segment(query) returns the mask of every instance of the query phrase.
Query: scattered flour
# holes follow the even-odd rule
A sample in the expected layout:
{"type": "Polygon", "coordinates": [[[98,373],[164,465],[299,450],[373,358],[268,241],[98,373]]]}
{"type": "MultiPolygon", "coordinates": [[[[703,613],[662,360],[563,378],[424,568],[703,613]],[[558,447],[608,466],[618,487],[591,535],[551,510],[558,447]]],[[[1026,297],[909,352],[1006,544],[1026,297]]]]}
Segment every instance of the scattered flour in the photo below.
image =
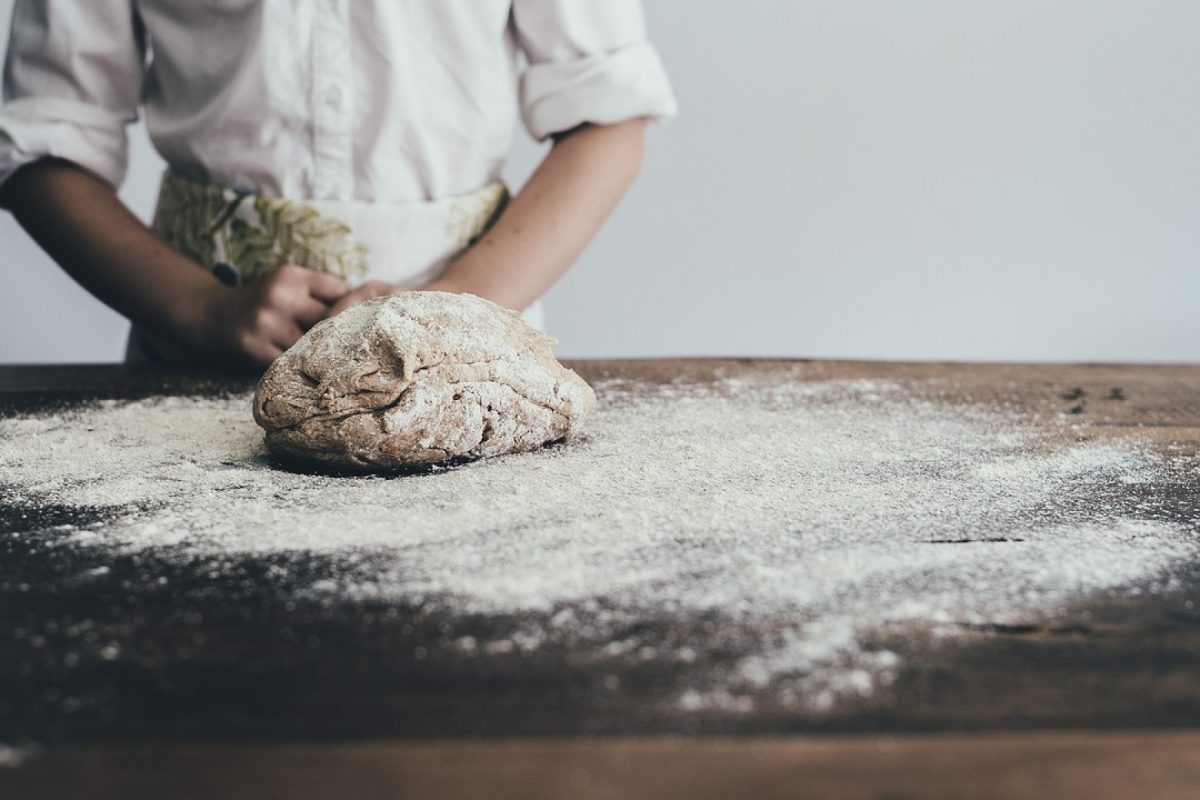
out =
{"type": "Polygon", "coordinates": [[[21,767],[36,753],[36,749],[30,746],[18,747],[11,746],[0,743],[0,769],[21,767]]]}
{"type": "Polygon", "coordinates": [[[888,682],[899,663],[895,653],[862,646],[865,634],[904,626],[955,633],[966,625],[1040,620],[1084,595],[1168,580],[1172,567],[1198,554],[1193,520],[1172,519],[1143,491],[1174,467],[1131,443],[1077,443],[1033,426],[1014,413],[924,401],[899,384],[867,381],[804,382],[784,375],[652,388],[613,381],[596,387],[601,401],[583,442],[427,474],[393,478],[304,475],[272,469],[249,411],[250,396],[109,401],[59,414],[0,419],[0,484],[11,501],[115,508],[112,521],[72,532],[75,541],[124,553],[156,549],[181,559],[299,551],[354,556],[355,568],[316,582],[304,591],[336,598],[431,601],[455,613],[528,614],[529,627],[497,642],[458,641],[461,651],[483,654],[533,649],[553,640],[604,642],[603,654],[694,660],[695,640],[661,653],[662,643],[629,638],[630,624],[644,618],[717,618],[722,629],[773,631],[713,685],[678,687],[680,708],[746,710],[754,705],[748,693],[771,688],[789,704],[817,709],[888,682]],[[1094,503],[1101,489],[1112,505],[1094,503]]]}

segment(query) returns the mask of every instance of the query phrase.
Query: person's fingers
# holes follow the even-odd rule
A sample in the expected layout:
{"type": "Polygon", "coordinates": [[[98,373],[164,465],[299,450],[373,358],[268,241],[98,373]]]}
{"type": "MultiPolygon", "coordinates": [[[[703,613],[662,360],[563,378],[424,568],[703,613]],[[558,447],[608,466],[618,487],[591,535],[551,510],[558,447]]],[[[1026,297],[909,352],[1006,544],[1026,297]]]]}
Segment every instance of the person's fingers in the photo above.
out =
{"type": "Polygon", "coordinates": [[[325,318],[330,309],[327,304],[310,296],[306,296],[297,301],[292,312],[296,322],[305,332],[318,322],[325,318]]]}
{"type": "Polygon", "coordinates": [[[288,349],[303,336],[303,331],[295,322],[289,319],[282,319],[269,329],[267,338],[269,342],[284,350],[288,349]]]}
{"type": "Polygon", "coordinates": [[[260,310],[276,310],[290,312],[300,299],[309,298],[308,283],[303,270],[289,265],[282,267],[263,280],[258,288],[260,310]]]}
{"type": "Polygon", "coordinates": [[[437,291],[451,293],[463,293],[464,291],[459,285],[444,275],[436,279],[421,287],[419,291],[437,291]]]}
{"type": "Polygon", "coordinates": [[[394,293],[396,288],[386,283],[378,281],[370,281],[345,295],[329,308],[326,317],[333,317],[355,304],[364,300],[383,295],[394,293]]]}
{"type": "Polygon", "coordinates": [[[360,300],[366,298],[360,294],[360,289],[346,295],[330,307],[325,311],[325,318],[332,318],[339,314],[360,300]]]}
{"type": "Polygon", "coordinates": [[[336,302],[345,296],[349,291],[347,284],[339,277],[326,273],[309,270],[307,276],[308,289],[311,296],[328,304],[336,302]]]}
{"type": "Polygon", "coordinates": [[[292,313],[285,310],[260,307],[254,313],[248,333],[255,338],[260,339],[285,350],[293,344],[302,336],[303,332],[293,318],[292,313]]]}
{"type": "Polygon", "coordinates": [[[280,348],[258,337],[248,336],[242,340],[242,349],[245,355],[257,366],[265,368],[275,361],[284,352],[280,348]]]}

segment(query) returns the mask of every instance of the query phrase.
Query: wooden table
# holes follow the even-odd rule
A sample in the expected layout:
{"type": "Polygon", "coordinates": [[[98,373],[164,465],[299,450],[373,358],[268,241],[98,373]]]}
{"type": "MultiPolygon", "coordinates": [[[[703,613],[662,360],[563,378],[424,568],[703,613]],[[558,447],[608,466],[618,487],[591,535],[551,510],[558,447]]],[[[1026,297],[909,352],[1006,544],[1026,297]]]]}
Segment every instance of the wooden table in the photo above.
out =
{"type": "MultiPolygon", "coordinates": [[[[887,642],[908,664],[886,695],[841,704],[828,714],[801,714],[767,706],[750,714],[648,712],[663,682],[652,664],[631,677],[618,697],[597,702],[596,676],[551,654],[472,666],[406,660],[399,655],[438,631],[412,626],[402,607],[384,615],[363,607],[294,609],[255,591],[253,577],[270,565],[247,557],[225,587],[199,589],[178,564],[162,563],[170,589],[128,582],[132,564],[111,563],[111,580],[73,586],[65,577],[87,567],[84,553],[47,557],[38,547],[38,532],[74,519],[77,509],[16,507],[6,497],[0,475],[0,743],[37,742],[39,750],[18,766],[0,767],[0,797],[652,797],[1053,798],[1200,797],[1200,563],[1190,566],[1176,591],[1162,595],[1090,601],[1049,624],[998,626],[960,645],[926,649],[918,642],[887,642]],[[153,664],[123,660],[64,673],[51,640],[37,650],[6,632],[71,614],[91,617],[112,636],[154,637],[160,656],[153,664]],[[104,696],[95,713],[63,715],[46,698],[65,691],[89,691],[104,696]],[[272,634],[284,625],[296,633],[286,640],[272,634]]],[[[1194,460],[1200,453],[1200,366],[886,364],[858,362],[805,362],[806,378],[889,378],[917,391],[937,381],[942,402],[1003,403],[1035,420],[1078,414],[1095,437],[1138,437],[1194,460]]],[[[209,393],[249,387],[247,378],[110,366],[0,367],[0,414],[54,410],[94,398],[209,393]]],[[[622,377],[650,383],[681,378],[697,382],[780,369],[780,361],[730,359],[573,362],[586,378],[622,377]]],[[[1200,520],[1200,487],[1182,482],[1153,488],[1183,519],[1200,520]]],[[[14,754],[0,749],[0,765],[14,754]]]]}

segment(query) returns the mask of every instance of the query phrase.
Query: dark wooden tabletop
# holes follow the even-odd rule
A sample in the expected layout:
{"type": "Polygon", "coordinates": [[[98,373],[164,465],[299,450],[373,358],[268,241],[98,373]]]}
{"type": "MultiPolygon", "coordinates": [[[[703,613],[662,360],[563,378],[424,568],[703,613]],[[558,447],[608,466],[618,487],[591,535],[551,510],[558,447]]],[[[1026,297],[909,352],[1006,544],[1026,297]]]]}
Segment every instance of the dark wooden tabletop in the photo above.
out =
{"type": "MultiPolygon", "coordinates": [[[[76,797],[161,795],[162,781],[177,781],[172,796],[326,796],[719,797],[1064,797],[1084,787],[1089,797],[1200,797],[1200,636],[1200,562],[1185,569],[1170,593],[1086,599],[1049,622],[995,627],[967,640],[931,647],[919,641],[881,641],[905,660],[889,692],[840,704],[828,713],[806,714],[764,703],[754,714],[681,713],[656,702],[670,668],[651,664],[630,668],[619,694],[597,699],[598,674],[558,653],[457,663],[414,660],[403,655],[455,622],[361,602],[296,607],[257,580],[279,556],[246,557],[215,586],[178,561],[111,563],[107,580],[78,584],[68,580],[98,556],[86,550],[41,549],[38,537],[57,524],[77,522],[78,509],[24,506],[8,497],[0,474],[0,744],[0,797],[76,797]],[[116,659],[64,670],[53,635],[37,648],[5,632],[84,615],[116,641],[132,635],[157,642],[155,661],[116,659]],[[67,693],[97,698],[87,713],[65,713],[56,699],[67,693]],[[148,572],[168,577],[164,585],[136,580],[148,572]]],[[[919,388],[936,380],[942,402],[1001,403],[1033,420],[1085,415],[1092,437],[1130,437],[1200,462],[1200,366],[894,364],[805,361],[807,378],[884,378],[919,388]],[[1081,404],[1077,399],[1112,395],[1117,389],[1122,402],[1081,404]]],[[[252,377],[113,366],[0,366],[0,414],[50,413],[98,398],[217,393],[251,388],[252,377]]],[[[618,377],[649,384],[680,379],[697,382],[776,369],[782,362],[751,359],[636,360],[570,363],[589,380],[618,377]]],[[[1200,488],[1189,480],[1152,487],[1180,521],[1200,521],[1200,488]]],[[[310,560],[288,563],[298,582],[322,566],[310,560]]]]}

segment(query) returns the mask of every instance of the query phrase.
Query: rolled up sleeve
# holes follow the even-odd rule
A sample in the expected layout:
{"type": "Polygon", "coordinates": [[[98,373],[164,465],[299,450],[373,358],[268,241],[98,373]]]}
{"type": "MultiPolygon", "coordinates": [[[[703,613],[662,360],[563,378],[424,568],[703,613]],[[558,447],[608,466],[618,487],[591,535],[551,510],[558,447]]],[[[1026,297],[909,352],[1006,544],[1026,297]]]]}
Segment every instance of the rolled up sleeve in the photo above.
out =
{"type": "Polygon", "coordinates": [[[146,57],[144,36],[130,0],[16,0],[4,68],[4,104],[0,109],[0,184],[22,166],[47,156],[65,159],[82,166],[117,188],[124,181],[129,147],[125,127],[137,119],[146,57]]]}
{"type": "Polygon", "coordinates": [[[677,113],[676,101],[667,75],[654,47],[648,42],[640,0],[513,0],[513,17],[517,40],[529,64],[521,79],[520,90],[522,117],[531,135],[540,140],[586,123],[610,124],[635,118],[666,119],[677,113]]]}

